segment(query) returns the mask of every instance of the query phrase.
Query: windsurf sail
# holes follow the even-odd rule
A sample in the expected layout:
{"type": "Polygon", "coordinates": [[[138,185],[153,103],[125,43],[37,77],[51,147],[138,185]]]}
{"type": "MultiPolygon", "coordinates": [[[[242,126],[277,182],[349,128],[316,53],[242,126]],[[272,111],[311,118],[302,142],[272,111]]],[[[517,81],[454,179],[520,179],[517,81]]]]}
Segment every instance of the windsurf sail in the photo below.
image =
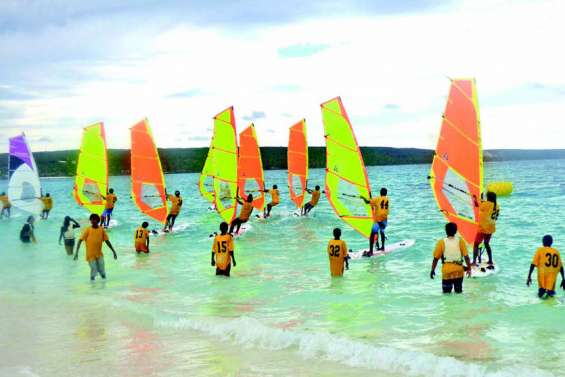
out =
{"type": "Polygon", "coordinates": [[[131,166],[132,196],[135,203],[141,212],[164,224],[168,213],[167,203],[165,195],[165,183],[160,160],[157,149],[155,145],[151,130],[147,119],[136,124],[130,129],[131,139],[131,166]]]}
{"type": "Polygon", "coordinates": [[[104,202],[102,195],[106,196],[108,185],[108,171],[107,152],[105,132],[103,123],[98,123],[84,128],[83,133],[81,146],[78,158],[74,189],[73,194],[78,204],[85,207],[88,211],[100,215],[104,209],[104,202]]]}
{"type": "Polygon", "coordinates": [[[289,190],[291,199],[299,209],[303,206],[307,186],[308,174],[308,148],[306,130],[306,123],[303,118],[301,121],[290,127],[289,134],[289,139],[287,153],[288,179],[289,190]]]}
{"type": "Polygon", "coordinates": [[[41,195],[41,187],[37,167],[32,152],[23,133],[21,135],[9,139],[9,144],[8,195],[9,200],[14,207],[32,214],[39,214],[43,208],[43,204],[40,199],[41,195]]]}
{"type": "Polygon", "coordinates": [[[238,180],[238,195],[245,200],[248,194],[252,194],[254,198],[253,202],[253,206],[259,210],[263,210],[265,201],[264,184],[264,174],[261,156],[254,125],[252,124],[239,134],[238,180]]]}
{"type": "Polygon", "coordinates": [[[483,161],[480,126],[480,120],[475,79],[453,79],[451,83],[449,95],[443,116],[439,138],[432,164],[430,176],[431,187],[440,210],[445,216],[447,220],[458,224],[458,231],[468,244],[473,243],[478,227],[479,214],[478,207],[481,192],[483,192],[483,161]]]}
{"type": "Polygon", "coordinates": [[[214,129],[210,148],[201,175],[199,183],[200,191],[205,198],[213,203],[216,210],[224,220],[229,223],[236,215],[237,204],[236,200],[238,180],[238,150],[236,136],[236,127],[233,107],[231,107],[214,116],[214,129]]]}
{"type": "Polygon", "coordinates": [[[325,133],[326,149],[326,179],[325,190],[327,198],[338,217],[368,239],[370,235],[372,224],[372,215],[370,206],[363,201],[360,197],[370,198],[370,188],[367,174],[363,159],[350,122],[340,97],[337,97],[326,102],[321,105],[322,115],[325,133]]]}

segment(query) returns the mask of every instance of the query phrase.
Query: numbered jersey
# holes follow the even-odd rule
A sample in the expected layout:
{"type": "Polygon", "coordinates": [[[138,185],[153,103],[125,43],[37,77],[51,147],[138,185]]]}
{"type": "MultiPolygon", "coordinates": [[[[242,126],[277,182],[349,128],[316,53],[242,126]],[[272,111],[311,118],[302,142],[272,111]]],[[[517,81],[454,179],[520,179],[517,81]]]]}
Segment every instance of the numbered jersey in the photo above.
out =
{"type": "Polygon", "coordinates": [[[387,196],[379,196],[379,197],[371,199],[370,203],[372,211],[373,219],[374,223],[382,222],[388,219],[389,209],[389,200],[387,196]]]}
{"type": "Polygon", "coordinates": [[[212,250],[215,256],[216,267],[222,270],[225,270],[231,262],[231,258],[230,253],[234,251],[234,245],[232,236],[230,234],[222,235],[221,234],[215,236],[213,243],[212,250]]]}
{"type": "Polygon", "coordinates": [[[348,255],[348,250],[346,242],[342,240],[329,240],[327,251],[329,256],[330,270],[332,276],[342,276],[344,271],[344,263],[345,259],[348,255]]]}
{"type": "Polygon", "coordinates": [[[145,244],[149,236],[149,231],[146,229],[142,227],[139,227],[135,232],[134,236],[134,240],[135,244],[145,244]]]}
{"type": "Polygon", "coordinates": [[[562,261],[558,250],[550,247],[541,247],[536,252],[533,259],[532,264],[538,268],[538,283],[539,287],[549,290],[555,290],[555,284],[557,275],[562,267],[562,261]]]}
{"type": "Polygon", "coordinates": [[[497,204],[495,209],[494,203],[487,201],[482,201],[479,207],[479,232],[486,234],[491,234],[495,233],[496,229],[496,222],[498,218],[500,212],[500,208],[497,204]]]}

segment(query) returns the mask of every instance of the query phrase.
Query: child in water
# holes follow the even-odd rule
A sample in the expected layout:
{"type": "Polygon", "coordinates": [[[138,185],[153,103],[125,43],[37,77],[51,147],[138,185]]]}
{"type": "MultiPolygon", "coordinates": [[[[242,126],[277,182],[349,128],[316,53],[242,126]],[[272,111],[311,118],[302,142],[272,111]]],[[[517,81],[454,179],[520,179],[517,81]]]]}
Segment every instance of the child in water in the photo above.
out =
{"type": "Polygon", "coordinates": [[[11,204],[8,197],[4,191],[0,195],[0,201],[2,205],[2,208],[0,214],[0,219],[4,217],[9,218],[11,209],[11,204]]]}
{"type": "Polygon", "coordinates": [[[110,222],[113,210],[117,201],[117,197],[114,193],[114,189],[110,188],[107,195],[105,197],[101,195],[102,199],[106,200],[105,201],[105,208],[102,214],[101,221],[104,228],[108,228],[110,224],[110,222]]]}
{"type": "Polygon", "coordinates": [[[148,222],[143,222],[139,228],[135,232],[134,238],[135,248],[138,254],[142,252],[147,254],[149,251],[149,232],[147,229],[149,225],[148,222]]]}
{"type": "Polygon", "coordinates": [[[308,215],[311,210],[318,204],[320,197],[321,193],[319,185],[315,185],[315,190],[307,189],[306,190],[307,192],[311,194],[311,200],[307,203],[301,208],[301,215],[308,215]]]}
{"type": "Polygon", "coordinates": [[[48,219],[49,215],[50,212],[53,206],[53,201],[49,193],[46,193],[46,195],[42,197],[41,198],[41,199],[43,203],[43,211],[42,209],[41,219],[46,220],[48,219]]]}
{"type": "Polygon", "coordinates": [[[68,255],[73,255],[73,253],[75,242],[75,234],[74,229],[79,228],[80,226],[77,221],[68,216],[65,216],[63,224],[60,230],[60,235],[58,241],[60,245],[62,240],[64,239],[64,243],[65,249],[68,255]]]}
{"type": "Polygon", "coordinates": [[[225,221],[220,224],[220,230],[221,234],[215,236],[212,247],[211,261],[211,265],[216,267],[216,275],[230,276],[231,263],[233,260],[233,266],[236,267],[236,262],[234,254],[234,246],[233,237],[228,232],[228,225],[225,221]]]}
{"type": "Polygon", "coordinates": [[[33,216],[29,216],[26,222],[23,226],[20,232],[20,238],[21,242],[25,243],[29,243],[31,242],[36,243],[37,241],[34,234],[34,225],[35,219],[33,216]]]}
{"type": "Polygon", "coordinates": [[[560,286],[565,290],[565,279],[563,266],[559,251],[552,247],[553,239],[551,235],[545,235],[542,240],[543,246],[537,249],[531,264],[527,280],[527,286],[530,286],[532,282],[531,276],[533,272],[534,268],[538,267],[538,295],[541,299],[555,296],[555,286],[558,272],[559,274],[560,272],[562,280],[560,286]]]}
{"type": "Polygon", "coordinates": [[[443,293],[450,293],[454,289],[455,293],[458,294],[463,292],[462,288],[465,271],[467,271],[467,276],[471,277],[471,265],[465,242],[459,237],[455,238],[457,231],[457,224],[450,222],[445,225],[445,230],[447,237],[438,241],[433,254],[433,260],[431,269],[430,278],[434,280],[435,274],[435,269],[440,258],[442,261],[442,287],[443,293]],[[463,265],[462,260],[465,259],[466,269],[463,265]]]}
{"type": "Polygon", "coordinates": [[[340,239],[341,235],[341,229],[336,227],[333,231],[334,238],[328,242],[327,252],[329,257],[330,272],[332,277],[338,277],[343,276],[344,270],[344,263],[345,265],[345,269],[349,269],[348,261],[349,257],[347,245],[345,241],[340,239]]]}
{"type": "Polygon", "coordinates": [[[77,245],[76,251],[73,259],[77,261],[80,248],[83,241],[86,242],[86,259],[90,266],[91,270],[90,278],[93,282],[98,272],[102,278],[106,278],[104,263],[104,259],[102,251],[102,245],[104,241],[113,252],[114,259],[117,259],[117,255],[110,241],[106,232],[100,225],[100,216],[96,214],[91,214],[90,218],[91,226],[86,229],[81,236],[77,245]]]}
{"type": "Polygon", "coordinates": [[[271,190],[262,190],[266,193],[270,193],[271,197],[271,202],[267,204],[267,205],[264,210],[263,217],[266,218],[270,216],[272,208],[280,204],[280,196],[279,192],[278,187],[277,185],[273,185],[271,190]]]}
{"type": "Polygon", "coordinates": [[[166,222],[163,229],[163,232],[172,232],[175,222],[176,218],[179,214],[183,203],[181,196],[180,191],[176,190],[174,196],[167,193],[166,187],[165,190],[165,195],[167,200],[171,202],[171,207],[168,215],[166,219],[166,222]]]}
{"type": "Polygon", "coordinates": [[[239,204],[243,206],[238,217],[233,220],[230,225],[229,233],[232,234],[235,232],[237,234],[240,230],[242,224],[246,223],[249,219],[253,211],[253,195],[249,193],[244,203],[239,196],[236,199],[239,204]]]}

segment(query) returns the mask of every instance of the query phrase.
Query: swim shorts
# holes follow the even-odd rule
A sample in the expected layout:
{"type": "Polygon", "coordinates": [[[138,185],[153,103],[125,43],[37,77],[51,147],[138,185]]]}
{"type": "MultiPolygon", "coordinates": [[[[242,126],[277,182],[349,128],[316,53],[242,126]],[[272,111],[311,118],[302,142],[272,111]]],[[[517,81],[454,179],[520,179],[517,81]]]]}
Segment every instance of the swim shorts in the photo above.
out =
{"type": "Polygon", "coordinates": [[[375,223],[373,224],[372,231],[374,233],[378,233],[379,231],[383,231],[386,229],[387,225],[387,220],[383,220],[385,221],[375,223]]]}

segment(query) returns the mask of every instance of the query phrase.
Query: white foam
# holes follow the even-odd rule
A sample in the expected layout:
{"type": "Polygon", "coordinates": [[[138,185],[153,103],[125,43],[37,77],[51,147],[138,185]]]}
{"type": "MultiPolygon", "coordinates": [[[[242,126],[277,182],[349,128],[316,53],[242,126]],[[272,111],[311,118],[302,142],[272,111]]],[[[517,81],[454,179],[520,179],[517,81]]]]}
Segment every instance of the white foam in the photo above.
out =
{"type": "Polygon", "coordinates": [[[441,357],[429,353],[396,349],[392,347],[377,346],[364,342],[324,333],[311,333],[274,328],[266,326],[255,319],[244,317],[231,320],[223,319],[181,319],[170,321],[157,321],[156,326],[179,329],[189,329],[199,331],[248,347],[256,347],[268,350],[296,349],[299,355],[308,359],[317,359],[322,358],[354,367],[359,367],[407,376],[450,377],[552,377],[550,373],[536,369],[524,367],[516,367],[492,370],[482,365],[461,361],[451,357],[441,357]]]}

